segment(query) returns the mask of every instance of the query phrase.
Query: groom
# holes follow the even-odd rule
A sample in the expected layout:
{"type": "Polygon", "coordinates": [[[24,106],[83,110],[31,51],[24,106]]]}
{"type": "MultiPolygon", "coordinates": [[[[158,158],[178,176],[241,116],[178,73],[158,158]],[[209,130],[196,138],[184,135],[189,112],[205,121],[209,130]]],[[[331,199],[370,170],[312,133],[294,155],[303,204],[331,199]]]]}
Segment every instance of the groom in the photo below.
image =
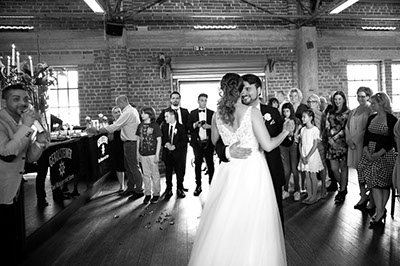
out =
{"type": "MultiPolygon", "coordinates": [[[[283,120],[277,108],[259,103],[259,96],[261,92],[261,88],[262,84],[260,79],[256,76],[252,74],[247,74],[243,76],[244,87],[241,93],[242,103],[246,105],[255,107],[259,109],[263,115],[266,127],[271,137],[275,137],[282,132],[283,120]]],[[[280,153],[279,146],[271,151],[265,153],[267,161],[271,174],[277,203],[281,219],[282,226],[283,228],[284,222],[282,203],[282,187],[285,183],[283,166],[280,153]]],[[[221,161],[228,162],[230,157],[231,158],[245,159],[249,154],[249,149],[240,148],[237,144],[232,144],[228,150],[220,138],[216,145],[216,151],[221,161]]]]}

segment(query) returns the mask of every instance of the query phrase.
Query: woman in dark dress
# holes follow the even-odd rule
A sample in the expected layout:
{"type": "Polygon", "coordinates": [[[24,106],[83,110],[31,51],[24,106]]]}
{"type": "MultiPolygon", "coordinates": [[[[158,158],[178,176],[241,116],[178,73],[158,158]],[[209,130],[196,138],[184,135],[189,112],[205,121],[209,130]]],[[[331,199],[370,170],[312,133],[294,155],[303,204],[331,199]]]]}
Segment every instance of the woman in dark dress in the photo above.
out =
{"type": "Polygon", "coordinates": [[[372,218],[371,224],[371,228],[382,224],[386,217],[386,211],[385,207],[389,198],[390,192],[390,188],[392,184],[392,174],[396,159],[394,129],[397,119],[392,113],[391,103],[387,94],[381,92],[373,95],[370,99],[372,110],[378,113],[372,115],[368,118],[366,130],[364,137],[363,148],[363,155],[359,163],[357,168],[359,175],[360,183],[366,183],[368,189],[371,189],[374,203],[376,207],[376,211],[372,218]]]}
{"type": "Polygon", "coordinates": [[[348,147],[346,142],[345,127],[347,123],[349,112],[350,112],[347,106],[347,102],[346,97],[343,91],[338,91],[333,94],[332,110],[329,111],[327,115],[327,134],[328,144],[327,157],[330,161],[331,168],[336,180],[339,181],[340,189],[335,198],[335,203],[343,203],[347,193],[348,176],[347,155],[348,147]]]}
{"type": "MultiPolygon", "coordinates": [[[[116,173],[120,186],[119,192],[123,192],[125,189],[124,174],[125,170],[124,165],[124,160],[123,143],[120,136],[121,132],[119,129],[112,134],[113,143],[112,141],[112,159],[113,169],[116,173]]],[[[112,114],[115,122],[118,118],[119,118],[121,114],[121,110],[119,107],[115,106],[112,110],[112,114]]]]}

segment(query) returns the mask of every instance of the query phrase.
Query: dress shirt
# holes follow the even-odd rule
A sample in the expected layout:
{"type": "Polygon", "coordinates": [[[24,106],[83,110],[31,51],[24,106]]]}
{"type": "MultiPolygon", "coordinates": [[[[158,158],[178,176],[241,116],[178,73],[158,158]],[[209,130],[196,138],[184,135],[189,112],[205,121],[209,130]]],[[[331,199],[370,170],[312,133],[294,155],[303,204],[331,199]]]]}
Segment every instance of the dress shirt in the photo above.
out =
{"type": "Polygon", "coordinates": [[[174,132],[176,126],[176,122],[175,122],[171,124],[169,124],[169,131],[167,132],[172,132],[172,135],[173,136],[169,136],[170,142],[170,144],[173,144],[174,132]],[[172,131],[171,130],[172,127],[172,131]]]}
{"type": "MultiPolygon", "coordinates": [[[[199,129],[199,134],[200,140],[204,140],[207,139],[207,134],[206,130],[201,127],[199,129]]],[[[206,113],[204,109],[199,109],[199,121],[204,121],[208,120],[206,118],[206,113]]]]}
{"type": "Polygon", "coordinates": [[[140,119],[138,111],[133,107],[129,104],[122,110],[122,114],[112,125],[108,125],[104,128],[110,133],[112,133],[117,130],[121,130],[121,140],[124,141],[135,141],[137,140],[137,136],[136,134],[137,128],[140,123],[140,119]]]}

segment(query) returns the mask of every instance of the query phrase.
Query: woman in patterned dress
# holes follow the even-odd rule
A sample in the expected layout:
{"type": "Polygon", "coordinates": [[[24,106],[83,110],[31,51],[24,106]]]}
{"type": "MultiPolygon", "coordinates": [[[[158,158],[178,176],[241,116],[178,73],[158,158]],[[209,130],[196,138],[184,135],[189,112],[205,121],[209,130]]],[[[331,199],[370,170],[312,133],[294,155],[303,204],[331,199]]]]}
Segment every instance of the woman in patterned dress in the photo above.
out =
{"type": "Polygon", "coordinates": [[[367,129],[365,133],[363,145],[363,156],[360,161],[357,168],[361,181],[365,180],[368,189],[372,189],[373,199],[376,207],[376,211],[372,218],[371,224],[371,228],[381,224],[386,217],[386,211],[385,207],[389,198],[392,181],[392,174],[396,158],[395,147],[394,129],[397,119],[392,113],[391,103],[387,94],[382,92],[372,95],[370,100],[372,109],[378,113],[370,116],[367,122],[367,129]]]}
{"type": "Polygon", "coordinates": [[[348,119],[349,111],[345,95],[343,91],[338,91],[333,94],[332,110],[329,111],[327,115],[327,132],[328,144],[327,157],[330,161],[332,171],[340,186],[340,190],[335,197],[335,203],[343,203],[347,192],[348,177],[347,156],[347,146],[345,134],[345,127],[348,119]]]}
{"type": "MultiPolygon", "coordinates": [[[[348,146],[348,152],[347,165],[352,168],[357,169],[358,164],[362,156],[363,152],[363,146],[364,134],[366,130],[366,124],[369,117],[373,112],[370,106],[369,100],[373,93],[371,89],[367,87],[360,87],[357,91],[357,99],[359,103],[359,106],[352,110],[350,112],[346,129],[346,139],[348,146]]],[[[366,207],[368,202],[366,191],[365,181],[363,182],[359,179],[360,196],[362,196],[358,202],[354,207],[356,209],[362,209],[366,207]]]]}

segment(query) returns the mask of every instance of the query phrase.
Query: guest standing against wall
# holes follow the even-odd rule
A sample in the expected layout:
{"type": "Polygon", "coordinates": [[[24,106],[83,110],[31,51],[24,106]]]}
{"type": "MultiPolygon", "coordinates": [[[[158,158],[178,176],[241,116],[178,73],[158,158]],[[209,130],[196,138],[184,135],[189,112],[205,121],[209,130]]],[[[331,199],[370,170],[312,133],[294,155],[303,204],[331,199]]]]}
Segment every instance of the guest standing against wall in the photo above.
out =
{"type": "Polygon", "coordinates": [[[198,96],[198,100],[199,108],[192,110],[189,116],[188,123],[190,129],[191,137],[190,144],[193,148],[195,163],[195,172],[196,188],[194,192],[194,196],[199,196],[202,191],[202,184],[201,167],[204,159],[205,159],[208,171],[209,179],[209,183],[210,185],[214,174],[214,163],[213,159],[214,151],[214,146],[211,140],[211,125],[212,117],[215,112],[207,108],[206,109],[207,103],[208,95],[203,93],[198,96]]]}
{"type": "MultiPolygon", "coordinates": [[[[369,100],[373,93],[371,89],[367,87],[360,87],[357,91],[357,99],[359,106],[354,109],[350,111],[347,125],[346,126],[346,140],[348,147],[348,152],[347,165],[352,168],[357,169],[358,164],[362,156],[363,152],[363,145],[364,135],[366,128],[367,121],[369,117],[373,112],[370,106],[369,100]]],[[[359,179],[360,197],[361,197],[357,204],[353,207],[356,209],[362,209],[367,206],[368,201],[366,191],[365,180],[359,179]]],[[[369,196],[372,197],[372,194],[369,196]]]]}
{"type": "Polygon", "coordinates": [[[360,161],[357,168],[361,179],[365,181],[368,188],[372,191],[374,203],[376,207],[376,211],[372,218],[371,224],[371,228],[382,225],[386,217],[386,211],[385,207],[389,198],[392,181],[392,174],[396,158],[394,133],[394,129],[397,119],[392,113],[391,103],[389,97],[382,91],[371,96],[370,100],[372,109],[377,113],[368,118],[363,144],[363,156],[360,161]]]}
{"type": "Polygon", "coordinates": [[[308,98],[307,103],[309,107],[314,113],[314,122],[320,133],[320,136],[318,140],[317,148],[323,164],[323,169],[318,173],[320,177],[321,181],[321,198],[327,198],[326,183],[327,170],[326,161],[326,146],[323,140],[325,134],[326,126],[326,115],[320,109],[320,105],[321,101],[318,95],[312,93],[308,98]]]}
{"type": "Polygon", "coordinates": [[[328,144],[327,157],[330,161],[331,168],[334,175],[340,186],[339,191],[335,197],[335,203],[343,203],[347,193],[348,176],[347,157],[347,151],[348,149],[345,134],[345,128],[348,118],[349,112],[346,97],[343,91],[338,91],[333,94],[332,110],[329,111],[327,117],[327,132],[328,144]]]}

